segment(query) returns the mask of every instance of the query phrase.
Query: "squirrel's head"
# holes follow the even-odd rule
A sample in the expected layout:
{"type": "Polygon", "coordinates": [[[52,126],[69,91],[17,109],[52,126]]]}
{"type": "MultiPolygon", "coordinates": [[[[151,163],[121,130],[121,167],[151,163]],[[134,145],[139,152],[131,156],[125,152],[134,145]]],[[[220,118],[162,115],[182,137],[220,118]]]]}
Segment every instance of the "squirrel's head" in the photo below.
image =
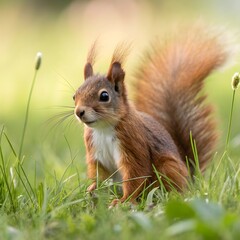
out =
{"type": "Polygon", "coordinates": [[[125,73],[122,68],[121,63],[117,61],[113,61],[110,66],[108,73],[105,75],[93,74],[92,62],[87,62],[84,68],[84,77],[85,81],[77,90],[74,96],[75,106],[75,115],[78,119],[89,127],[94,128],[100,128],[110,126],[115,126],[120,119],[122,118],[126,111],[127,105],[126,88],[125,90],[124,81],[125,73]]]}

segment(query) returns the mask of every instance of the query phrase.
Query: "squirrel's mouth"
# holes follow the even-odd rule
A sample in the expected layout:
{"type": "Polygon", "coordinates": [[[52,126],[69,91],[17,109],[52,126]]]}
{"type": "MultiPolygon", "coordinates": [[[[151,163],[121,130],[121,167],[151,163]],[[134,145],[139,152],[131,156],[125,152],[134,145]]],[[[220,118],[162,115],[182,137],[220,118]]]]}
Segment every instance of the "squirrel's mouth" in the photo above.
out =
{"type": "Polygon", "coordinates": [[[97,121],[84,121],[83,123],[87,125],[90,125],[96,122],[97,121]]]}

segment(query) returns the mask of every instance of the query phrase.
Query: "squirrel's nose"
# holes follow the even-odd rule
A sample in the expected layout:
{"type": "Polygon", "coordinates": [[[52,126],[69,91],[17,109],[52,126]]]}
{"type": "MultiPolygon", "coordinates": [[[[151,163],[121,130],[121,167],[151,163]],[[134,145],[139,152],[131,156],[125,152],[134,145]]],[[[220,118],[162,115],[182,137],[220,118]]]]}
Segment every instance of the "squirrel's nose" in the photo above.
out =
{"type": "Polygon", "coordinates": [[[79,116],[82,117],[84,115],[85,111],[86,110],[82,110],[80,111],[79,112],[79,116]]]}
{"type": "Polygon", "coordinates": [[[81,119],[84,115],[85,114],[85,110],[81,108],[79,109],[77,109],[76,112],[77,117],[81,119]]]}

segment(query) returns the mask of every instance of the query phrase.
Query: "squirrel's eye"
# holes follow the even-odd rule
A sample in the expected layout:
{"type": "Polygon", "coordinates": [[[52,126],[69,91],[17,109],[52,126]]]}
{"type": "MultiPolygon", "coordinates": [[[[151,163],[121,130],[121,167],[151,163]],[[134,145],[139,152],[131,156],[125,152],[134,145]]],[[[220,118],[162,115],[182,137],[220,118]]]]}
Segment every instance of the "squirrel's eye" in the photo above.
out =
{"type": "Polygon", "coordinates": [[[105,91],[103,91],[100,95],[100,101],[105,102],[109,101],[109,94],[105,91]]]}
{"type": "Polygon", "coordinates": [[[75,102],[75,95],[73,95],[73,99],[75,102]]]}

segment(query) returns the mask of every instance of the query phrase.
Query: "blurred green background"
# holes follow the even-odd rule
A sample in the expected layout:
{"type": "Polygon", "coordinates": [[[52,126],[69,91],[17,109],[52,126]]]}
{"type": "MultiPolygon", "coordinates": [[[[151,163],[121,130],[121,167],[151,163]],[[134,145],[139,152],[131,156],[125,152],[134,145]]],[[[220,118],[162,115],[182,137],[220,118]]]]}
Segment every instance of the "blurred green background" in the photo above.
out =
{"type": "MultiPolygon", "coordinates": [[[[58,118],[50,123],[45,123],[53,116],[66,110],[57,106],[73,106],[72,98],[74,91],[81,83],[83,79],[83,67],[86,59],[87,51],[96,38],[99,38],[99,55],[94,71],[106,72],[113,51],[118,42],[125,41],[132,41],[134,47],[125,66],[129,86],[134,72],[134,68],[138,66],[142,53],[156,35],[162,35],[177,24],[191,23],[201,20],[224,28],[236,36],[236,44],[238,41],[240,18],[240,1],[211,0],[194,1],[188,0],[178,1],[168,0],[163,1],[157,0],[148,1],[138,0],[112,0],[76,1],[20,0],[18,1],[0,1],[0,125],[4,126],[15,148],[18,149],[22,130],[27,99],[34,71],[35,56],[38,51],[43,52],[43,61],[36,83],[31,104],[30,118],[23,151],[27,165],[30,169],[36,162],[39,166],[39,175],[44,175],[45,171],[63,171],[68,161],[75,157],[75,162],[80,170],[85,168],[85,152],[82,140],[82,126],[75,121],[70,126],[66,123],[56,127],[58,118]]],[[[211,75],[205,89],[209,94],[209,99],[216,107],[216,117],[219,123],[219,129],[222,134],[219,150],[223,152],[223,146],[227,129],[232,94],[231,83],[231,77],[235,71],[240,71],[239,59],[240,51],[236,53],[236,63],[229,67],[211,75]]],[[[239,155],[240,141],[240,91],[236,95],[236,100],[234,110],[232,136],[232,151],[239,155]]]]}

